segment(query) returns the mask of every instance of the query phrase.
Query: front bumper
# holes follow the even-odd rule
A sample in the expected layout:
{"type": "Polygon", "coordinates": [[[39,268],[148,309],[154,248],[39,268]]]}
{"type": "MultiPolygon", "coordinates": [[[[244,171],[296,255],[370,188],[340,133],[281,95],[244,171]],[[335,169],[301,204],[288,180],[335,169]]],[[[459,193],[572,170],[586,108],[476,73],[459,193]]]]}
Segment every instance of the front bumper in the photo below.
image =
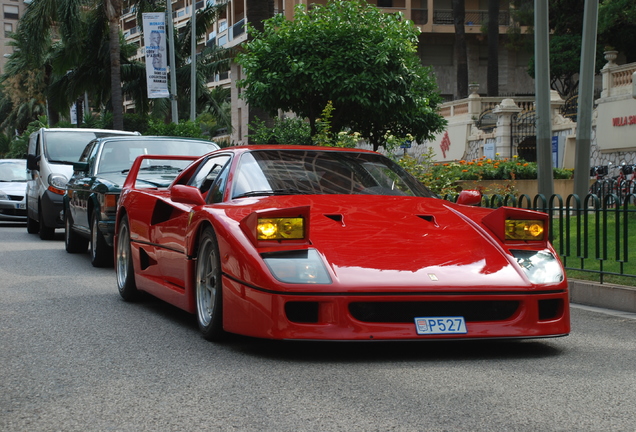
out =
{"type": "Polygon", "coordinates": [[[23,196],[21,201],[17,200],[6,200],[0,201],[0,220],[9,221],[14,221],[25,222],[27,218],[26,201],[23,196]]]}
{"type": "Polygon", "coordinates": [[[431,293],[406,294],[402,293],[364,294],[330,293],[309,295],[274,293],[247,286],[224,276],[223,302],[225,331],[250,336],[275,339],[338,340],[428,340],[520,338],[535,338],[564,336],[570,332],[569,298],[567,290],[561,289],[543,292],[524,292],[447,294],[431,293]],[[433,316],[465,316],[468,334],[417,335],[414,318],[433,316]]]}

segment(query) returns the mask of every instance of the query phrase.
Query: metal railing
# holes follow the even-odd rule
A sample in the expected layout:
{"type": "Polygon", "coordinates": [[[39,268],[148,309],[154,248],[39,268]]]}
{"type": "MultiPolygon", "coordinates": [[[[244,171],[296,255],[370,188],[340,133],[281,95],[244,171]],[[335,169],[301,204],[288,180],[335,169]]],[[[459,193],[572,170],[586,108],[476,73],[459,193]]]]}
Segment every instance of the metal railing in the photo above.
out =
{"type": "MultiPolygon", "coordinates": [[[[612,282],[629,285],[636,285],[636,249],[633,243],[636,242],[636,196],[632,190],[621,194],[619,185],[613,189],[609,187],[598,195],[590,193],[582,200],[576,195],[570,195],[564,199],[558,194],[548,198],[540,194],[532,198],[527,195],[513,196],[492,195],[483,197],[481,206],[491,208],[506,206],[528,209],[543,212],[549,214],[549,237],[566,269],[596,275],[600,283],[605,283],[610,276],[612,282]]],[[[454,202],[457,197],[444,197],[454,202]]]]}

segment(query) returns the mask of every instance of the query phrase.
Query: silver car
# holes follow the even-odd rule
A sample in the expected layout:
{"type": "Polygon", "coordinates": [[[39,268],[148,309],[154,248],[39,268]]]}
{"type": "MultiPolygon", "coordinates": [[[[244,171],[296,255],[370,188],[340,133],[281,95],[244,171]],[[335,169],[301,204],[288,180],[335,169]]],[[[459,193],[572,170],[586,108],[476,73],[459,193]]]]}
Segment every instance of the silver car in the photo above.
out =
{"type": "Polygon", "coordinates": [[[26,191],[27,179],[26,160],[22,159],[0,159],[0,220],[26,222],[27,211],[26,208],[26,191]]]}

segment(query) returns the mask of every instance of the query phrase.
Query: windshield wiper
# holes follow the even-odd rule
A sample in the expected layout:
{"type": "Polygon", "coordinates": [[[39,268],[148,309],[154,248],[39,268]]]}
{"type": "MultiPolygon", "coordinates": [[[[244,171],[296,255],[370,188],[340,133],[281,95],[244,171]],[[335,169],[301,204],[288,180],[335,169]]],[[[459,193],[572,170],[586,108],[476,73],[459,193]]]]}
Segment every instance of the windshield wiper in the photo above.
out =
{"type": "Polygon", "coordinates": [[[291,195],[308,194],[310,191],[303,191],[298,189],[290,188],[284,189],[265,190],[249,191],[236,196],[234,198],[248,197],[253,196],[262,196],[285,195],[291,195]]]}
{"type": "Polygon", "coordinates": [[[169,165],[152,165],[152,166],[140,168],[140,171],[175,171],[179,172],[183,170],[180,168],[169,165]]]}

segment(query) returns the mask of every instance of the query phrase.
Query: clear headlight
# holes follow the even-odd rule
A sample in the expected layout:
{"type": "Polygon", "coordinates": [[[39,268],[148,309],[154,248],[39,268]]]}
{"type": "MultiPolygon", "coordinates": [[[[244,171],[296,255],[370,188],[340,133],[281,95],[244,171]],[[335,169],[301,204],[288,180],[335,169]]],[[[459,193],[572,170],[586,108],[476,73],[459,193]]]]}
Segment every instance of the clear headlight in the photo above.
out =
{"type": "Polygon", "coordinates": [[[9,199],[8,195],[1,190],[0,191],[0,200],[9,200],[9,199]]]}
{"type": "Polygon", "coordinates": [[[68,182],[68,178],[65,176],[61,174],[51,174],[48,179],[49,185],[55,187],[53,188],[61,189],[65,189],[68,182]]]}
{"type": "Polygon", "coordinates": [[[521,268],[532,283],[538,284],[551,283],[557,283],[563,281],[564,277],[563,271],[559,260],[551,253],[544,250],[540,251],[522,250],[511,250],[521,268]]]}
{"type": "Polygon", "coordinates": [[[273,275],[278,280],[285,283],[308,284],[330,284],[332,281],[319,254],[313,249],[303,250],[278,252],[266,253],[262,254],[262,258],[273,275]]]}

